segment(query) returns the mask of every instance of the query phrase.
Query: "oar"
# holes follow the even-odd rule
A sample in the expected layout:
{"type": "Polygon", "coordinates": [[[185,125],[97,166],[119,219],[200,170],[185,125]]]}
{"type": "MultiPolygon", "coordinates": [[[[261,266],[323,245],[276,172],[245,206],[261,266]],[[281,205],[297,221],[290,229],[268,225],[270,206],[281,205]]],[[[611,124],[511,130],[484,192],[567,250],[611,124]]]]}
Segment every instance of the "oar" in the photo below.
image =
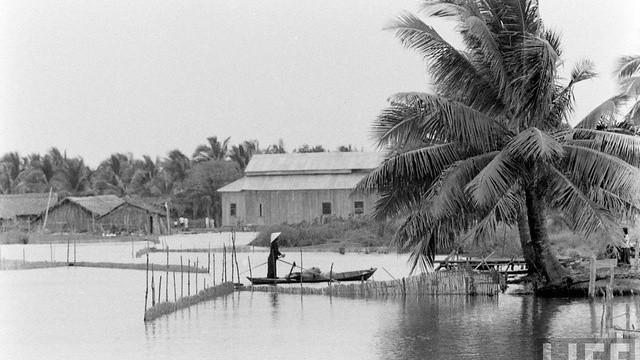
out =
{"type": "MultiPolygon", "coordinates": [[[[268,261],[264,262],[251,268],[251,269],[255,269],[266,264],[267,264],[268,261]]],[[[246,270],[239,274],[241,274],[241,275],[246,273],[250,271],[250,269],[246,270]]]]}
{"type": "MultiPolygon", "coordinates": [[[[311,272],[311,271],[295,264],[295,261],[293,264],[281,259],[277,259],[280,261],[293,267],[291,268],[296,267],[300,268],[302,271],[306,271],[311,272]]],[[[328,278],[319,274],[318,275],[318,276],[327,280],[328,281],[338,282],[337,280],[328,278]]],[[[300,274],[301,278],[301,283],[302,281],[302,273],[300,274]]]]}

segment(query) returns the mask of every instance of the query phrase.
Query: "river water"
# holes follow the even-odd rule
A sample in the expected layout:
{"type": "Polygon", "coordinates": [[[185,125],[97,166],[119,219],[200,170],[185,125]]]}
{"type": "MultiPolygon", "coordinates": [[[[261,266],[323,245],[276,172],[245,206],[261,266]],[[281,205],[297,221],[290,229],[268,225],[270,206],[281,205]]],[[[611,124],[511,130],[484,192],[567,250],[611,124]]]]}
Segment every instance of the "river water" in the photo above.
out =
{"type": "MultiPolygon", "coordinates": [[[[145,283],[144,271],[66,267],[60,268],[0,272],[0,359],[231,359],[540,359],[545,338],[565,338],[588,337],[599,333],[602,304],[599,299],[593,302],[581,299],[543,299],[505,294],[493,298],[485,297],[446,296],[413,298],[357,299],[310,295],[303,296],[254,292],[240,292],[193,306],[145,324],[143,320],[145,283]]],[[[392,276],[407,276],[406,257],[390,254],[363,254],[305,253],[302,259],[307,266],[317,265],[326,271],[332,262],[337,271],[373,267],[379,268],[374,277],[382,281],[392,276]]],[[[615,298],[614,315],[624,314],[627,303],[631,306],[631,321],[637,329],[640,324],[640,297],[615,298]]],[[[266,252],[239,253],[240,270],[245,272],[241,259],[250,258],[254,267],[266,259],[266,252]]],[[[126,245],[130,262],[130,244],[113,244],[102,248],[121,253],[126,245]]],[[[13,252],[22,256],[22,249],[2,246],[3,257],[13,252]]],[[[152,254],[153,263],[166,263],[166,254],[152,254]]],[[[212,274],[201,274],[199,282],[213,281],[212,274]]],[[[183,254],[184,258],[194,256],[206,262],[206,254],[183,254]]],[[[300,254],[290,253],[285,259],[299,261],[300,254]]],[[[613,320],[619,327],[624,325],[624,315],[613,320]]],[[[25,251],[35,257],[38,252],[28,246],[25,251]]],[[[218,282],[220,275],[220,256],[216,265],[218,282]]],[[[169,299],[173,298],[172,280],[169,284],[169,299]]],[[[170,263],[180,259],[171,254],[170,263]]],[[[40,251],[42,256],[51,256],[50,252],[40,251]]],[[[166,296],[164,278],[162,299],[166,296]]],[[[155,273],[156,282],[163,272],[155,273]]]]}

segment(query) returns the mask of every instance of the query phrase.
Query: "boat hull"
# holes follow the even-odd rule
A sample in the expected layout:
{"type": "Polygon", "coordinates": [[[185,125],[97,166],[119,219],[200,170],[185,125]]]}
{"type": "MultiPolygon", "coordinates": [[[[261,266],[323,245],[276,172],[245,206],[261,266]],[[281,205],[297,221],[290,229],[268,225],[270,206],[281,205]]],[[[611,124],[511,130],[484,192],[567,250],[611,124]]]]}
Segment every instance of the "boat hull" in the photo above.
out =
{"type": "Polygon", "coordinates": [[[320,274],[308,273],[304,273],[301,278],[300,273],[293,274],[284,278],[256,278],[246,277],[253,285],[274,285],[279,284],[304,283],[318,283],[334,281],[344,282],[353,281],[365,281],[369,279],[377,269],[375,267],[367,270],[361,270],[338,273],[334,273],[329,280],[329,278],[320,274]]]}

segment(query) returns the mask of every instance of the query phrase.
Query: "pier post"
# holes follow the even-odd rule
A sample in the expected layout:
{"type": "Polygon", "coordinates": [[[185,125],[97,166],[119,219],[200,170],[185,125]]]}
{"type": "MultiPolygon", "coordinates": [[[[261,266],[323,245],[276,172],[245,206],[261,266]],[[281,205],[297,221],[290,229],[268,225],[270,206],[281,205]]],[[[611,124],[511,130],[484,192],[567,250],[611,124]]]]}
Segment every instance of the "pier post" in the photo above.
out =
{"type": "Polygon", "coordinates": [[[589,278],[588,297],[592,299],[595,295],[595,291],[596,271],[596,259],[594,255],[592,255],[590,259],[590,269],[589,278]]]}

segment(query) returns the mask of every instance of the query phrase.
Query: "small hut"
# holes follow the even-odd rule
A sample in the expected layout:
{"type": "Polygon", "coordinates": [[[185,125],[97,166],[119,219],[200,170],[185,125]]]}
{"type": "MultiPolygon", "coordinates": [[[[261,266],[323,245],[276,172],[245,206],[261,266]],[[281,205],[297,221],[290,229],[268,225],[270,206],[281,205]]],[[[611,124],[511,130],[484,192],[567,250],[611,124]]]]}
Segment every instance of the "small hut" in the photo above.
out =
{"type": "Polygon", "coordinates": [[[46,211],[48,205],[54,205],[58,200],[58,196],[54,193],[28,193],[26,194],[16,194],[0,195],[0,224],[4,230],[9,226],[24,225],[29,225],[43,213],[46,211]]]}
{"type": "Polygon", "coordinates": [[[126,199],[123,203],[117,206],[107,213],[97,219],[103,229],[107,230],[111,233],[133,233],[158,234],[166,234],[167,230],[166,213],[162,209],[140,200],[126,199]]]}
{"type": "Polygon", "coordinates": [[[46,228],[52,232],[92,232],[97,233],[104,232],[102,228],[97,220],[124,202],[123,200],[114,195],[103,195],[99,196],[79,197],[68,197],[58,202],[50,208],[46,225],[46,228]]]}

